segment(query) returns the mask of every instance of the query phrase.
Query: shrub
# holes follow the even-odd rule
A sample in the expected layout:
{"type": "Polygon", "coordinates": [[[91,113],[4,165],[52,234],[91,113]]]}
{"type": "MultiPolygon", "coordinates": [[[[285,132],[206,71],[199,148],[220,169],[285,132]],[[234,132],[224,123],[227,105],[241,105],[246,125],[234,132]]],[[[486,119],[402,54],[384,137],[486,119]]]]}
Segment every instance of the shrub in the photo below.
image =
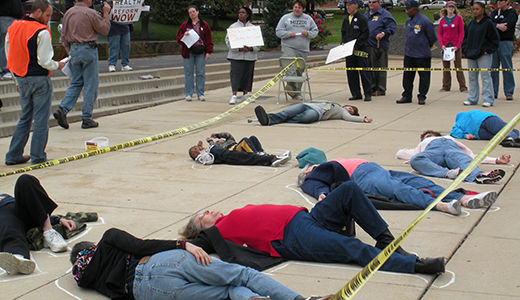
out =
{"type": "Polygon", "coordinates": [[[318,34],[315,38],[310,41],[310,48],[313,49],[322,49],[325,44],[326,46],[327,42],[327,37],[331,35],[331,32],[326,24],[326,19],[322,18],[320,14],[316,14],[312,15],[309,14],[316,24],[318,28],[318,34]]]}

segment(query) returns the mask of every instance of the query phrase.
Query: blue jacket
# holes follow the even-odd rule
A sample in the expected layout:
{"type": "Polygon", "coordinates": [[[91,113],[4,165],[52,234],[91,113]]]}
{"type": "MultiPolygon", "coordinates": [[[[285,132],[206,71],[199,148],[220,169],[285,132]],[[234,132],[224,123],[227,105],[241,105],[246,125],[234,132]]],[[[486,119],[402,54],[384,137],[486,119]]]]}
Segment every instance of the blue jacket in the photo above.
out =
{"type": "Polygon", "coordinates": [[[470,110],[472,111],[462,112],[458,113],[456,117],[456,122],[451,130],[450,135],[455,138],[464,139],[466,134],[471,134],[475,135],[479,140],[480,138],[478,134],[482,123],[486,119],[491,116],[498,116],[495,114],[489,112],[477,110],[470,110]]]}
{"type": "Polygon", "coordinates": [[[314,168],[306,177],[304,182],[301,187],[304,192],[316,198],[317,199],[321,193],[327,195],[330,191],[330,187],[334,184],[340,183],[346,181],[350,179],[348,174],[341,164],[335,161],[331,161],[319,165],[314,168]]]}
{"type": "Polygon", "coordinates": [[[379,47],[388,50],[389,48],[389,37],[395,33],[396,27],[396,22],[392,15],[386,10],[382,8],[380,8],[371,15],[370,10],[365,11],[365,16],[368,20],[369,34],[368,44],[370,47],[377,48],[377,44],[376,35],[382,32],[386,34],[380,41],[379,47]]]}
{"type": "Polygon", "coordinates": [[[426,58],[431,57],[431,48],[437,40],[437,36],[436,36],[432,22],[425,16],[419,12],[414,18],[407,18],[405,28],[406,32],[405,49],[405,56],[416,58],[426,58]]]}

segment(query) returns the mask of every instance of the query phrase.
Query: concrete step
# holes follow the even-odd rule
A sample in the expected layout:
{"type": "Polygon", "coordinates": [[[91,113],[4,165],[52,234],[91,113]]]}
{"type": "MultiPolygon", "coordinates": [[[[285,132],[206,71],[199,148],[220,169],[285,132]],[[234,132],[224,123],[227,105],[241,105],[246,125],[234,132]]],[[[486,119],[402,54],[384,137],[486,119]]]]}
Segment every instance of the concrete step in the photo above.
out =
{"type": "MultiPolygon", "coordinates": [[[[144,70],[128,72],[103,73],[99,75],[100,83],[98,98],[94,104],[94,118],[98,117],[148,107],[179,100],[184,98],[184,80],[183,67],[178,68],[168,68],[144,70]],[[151,74],[161,77],[148,80],[140,80],[137,76],[151,74]]],[[[19,105],[19,97],[13,82],[0,82],[1,96],[4,106],[0,111],[0,137],[9,136],[13,132],[21,112],[19,105]]],[[[209,90],[230,87],[229,78],[229,64],[214,64],[206,66],[206,80],[205,89],[209,90]]],[[[258,61],[255,66],[255,81],[263,81],[273,77],[279,70],[278,59],[271,59],[258,61]]],[[[54,90],[54,99],[52,103],[52,111],[56,110],[71,80],[65,77],[56,77],[52,79],[54,90]]],[[[81,120],[81,110],[83,102],[81,95],[73,110],[67,115],[69,122],[76,122],[81,120]]],[[[325,56],[309,56],[308,63],[310,67],[323,64],[325,56]]],[[[57,126],[51,112],[50,126],[57,126]]],[[[226,102],[229,99],[221,99],[226,102]]]]}

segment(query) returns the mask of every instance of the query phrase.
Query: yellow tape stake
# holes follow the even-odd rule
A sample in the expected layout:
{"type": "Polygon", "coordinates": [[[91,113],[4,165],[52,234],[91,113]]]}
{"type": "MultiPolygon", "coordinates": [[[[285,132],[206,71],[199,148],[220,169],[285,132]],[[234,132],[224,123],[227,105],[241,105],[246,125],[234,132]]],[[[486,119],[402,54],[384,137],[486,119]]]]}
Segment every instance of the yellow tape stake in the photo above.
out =
{"type": "Polygon", "coordinates": [[[316,67],[309,70],[318,70],[341,71],[350,71],[348,70],[355,71],[431,71],[469,71],[520,71],[519,68],[508,69],[492,68],[424,68],[416,67],[412,68],[402,67],[346,67],[334,68],[316,67]]]}
{"type": "Polygon", "coordinates": [[[218,121],[245,107],[273,87],[297,60],[296,59],[284,68],[258,91],[250,97],[244,101],[230,109],[212,118],[177,129],[151,136],[141,138],[92,151],[84,152],[58,159],[53,160],[38,164],[1,173],[0,172],[0,177],[4,177],[34,170],[53,166],[101,154],[119,150],[159,140],[187,133],[191,131],[205,127],[218,121]]]}
{"type": "Polygon", "coordinates": [[[460,173],[450,186],[446,189],[391,243],[385,248],[341,289],[335,295],[331,297],[331,300],[352,299],[357,293],[383,264],[417,225],[436,204],[441,201],[444,197],[458,186],[482,161],[507,135],[520,121],[520,112],[501,130],[496,134],[486,146],[472,161],[464,171],[460,173]]]}

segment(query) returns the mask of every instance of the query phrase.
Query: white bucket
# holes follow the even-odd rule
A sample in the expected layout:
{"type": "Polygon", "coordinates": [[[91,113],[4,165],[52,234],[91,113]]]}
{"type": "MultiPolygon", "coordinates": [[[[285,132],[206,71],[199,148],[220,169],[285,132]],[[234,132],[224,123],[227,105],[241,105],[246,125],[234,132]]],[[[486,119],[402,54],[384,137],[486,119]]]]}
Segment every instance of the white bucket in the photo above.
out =
{"type": "Polygon", "coordinates": [[[106,137],[97,137],[85,142],[86,151],[95,151],[102,148],[110,146],[109,145],[109,139],[106,137]]]}

